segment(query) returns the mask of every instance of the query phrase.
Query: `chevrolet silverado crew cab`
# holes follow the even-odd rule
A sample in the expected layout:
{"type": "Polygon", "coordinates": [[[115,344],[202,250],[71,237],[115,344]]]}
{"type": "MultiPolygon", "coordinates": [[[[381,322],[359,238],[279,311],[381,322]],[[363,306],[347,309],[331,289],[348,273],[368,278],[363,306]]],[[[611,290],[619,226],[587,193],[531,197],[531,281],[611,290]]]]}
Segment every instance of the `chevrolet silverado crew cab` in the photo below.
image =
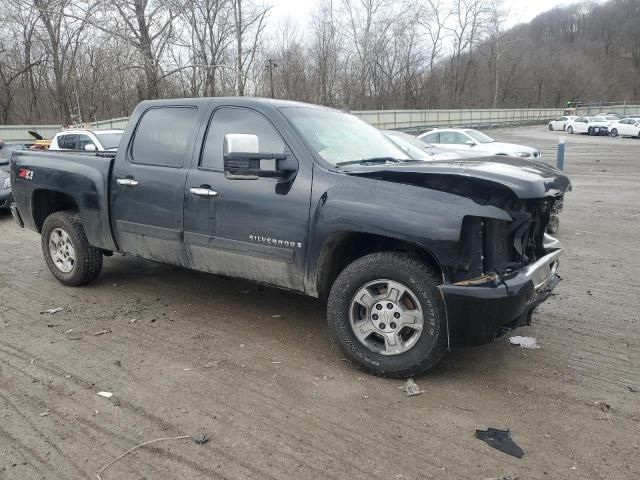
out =
{"type": "Polygon", "coordinates": [[[11,210],[18,224],[40,232],[44,258],[52,274],[64,285],[77,286],[97,278],[105,256],[118,252],[221,275],[247,279],[326,299],[329,334],[349,359],[369,373],[392,377],[409,377],[431,368],[451,346],[490,342],[513,327],[529,323],[535,307],[548,298],[559,279],[556,273],[561,249],[559,242],[544,233],[555,203],[570,187],[569,179],[550,165],[537,161],[505,157],[425,161],[411,159],[378,130],[351,115],[323,107],[294,102],[245,98],[201,98],[145,101],[135,109],[116,153],[14,152],[11,169],[15,204],[11,210]]]}

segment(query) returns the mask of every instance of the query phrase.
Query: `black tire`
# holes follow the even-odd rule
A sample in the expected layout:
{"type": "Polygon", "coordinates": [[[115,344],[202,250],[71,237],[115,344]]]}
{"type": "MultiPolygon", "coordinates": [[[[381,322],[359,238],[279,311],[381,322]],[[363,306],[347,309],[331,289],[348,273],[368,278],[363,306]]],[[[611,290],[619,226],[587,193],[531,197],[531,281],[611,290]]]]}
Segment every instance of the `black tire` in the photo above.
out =
{"type": "Polygon", "coordinates": [[[548,234],[556,234],[559,230],[560,223],[559,221],[559,217],[556,215],[552,215],[550,219],[546,229],[548,234]]]}
{"type": "Polygon", "coordinates": [[[593,137],[594,133],[593,127],[589,127],[588,130],[588,135],[593,137]]]}
{"type": "Polygon", "coordinates": [[[65,285],[72,286],[77,286],[89,283],[99,275],[102,267],[103,255],[101,250],[90,245],[84,231],[79,213],[75,211],[57,211],[46,218],[41,231],[41,243],[44,257],[48,267],[55,278],[65,285]],[[55,263],[50,252],[49,241],[51,234],[55,229],[61,229],[68,235],[73,245],[75,261],[70,272],[63,272],[55,263]]]}
{"type": "Polygon", "coordinates": [[[566,130],[569,134],[573,134],[574,132],[574,131],[572,126],[568,126],[566,129],[566,130]]]}
{"type": "Polygon", "coordinates": [[[553,126],[550,122],[548,126],[549,131],[553,131],[554,129],[553,130],[553,126]]]}
{"type": "Polygon", "coordinates": [[[618,132],[615,128],[611,130],[610,134],[612,137],[616,137],[618,136],[618,132]]]}
{"type": "Polygon", "coordinates": [[[440,275],[416,256],[395,252],[381,252],[367,255],[358,259],[346,267],[338,276],[331,289],[328,301],[327,311],[329,334],[341,350],[357,367],[371,374],[393,378],[407,378],[427,371],[441,359],[447,349],[447,328],[445,307],[437,287],[440,283],[440,275]],[[379,279],[386,279],[400,283],[409,289],[418,300],[423,314],[424,327],[415,344],[405,352],[398,354],[386,355],[373,351],[356,337],[351,326],[350,313],[351,303],[356,293],[368,283],[379,279]]]}

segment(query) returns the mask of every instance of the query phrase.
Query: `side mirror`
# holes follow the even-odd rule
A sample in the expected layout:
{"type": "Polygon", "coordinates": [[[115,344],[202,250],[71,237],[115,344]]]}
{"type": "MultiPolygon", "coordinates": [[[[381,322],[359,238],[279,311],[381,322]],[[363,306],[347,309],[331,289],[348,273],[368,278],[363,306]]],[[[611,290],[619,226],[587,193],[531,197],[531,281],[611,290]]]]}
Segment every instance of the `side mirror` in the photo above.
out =
{"type": "Polygon", "coordinates": [[[85,151],[95,151],[97,150],[96,146],[93,143],[89,143],[85,145],[84,148],[85,151]]]}
{"type": "Polygon", "coordinates": [[[297,162],[294,158],[283,153],[264,153],[259,151],[259,136],[250,134],[228,134],[224,136],[223,147],[224,169],[228,177],[238,179],[255,179],[259,177],[267,177],[282,178],[289,177],[298,170],[297,162]]]}
{"type": "Polygon", "coordinates": [[[465,140],[465,144],[471,147],[475,146],[476,144],[477,143],[471,140],[467,140],[466,142],[465,140]]]}

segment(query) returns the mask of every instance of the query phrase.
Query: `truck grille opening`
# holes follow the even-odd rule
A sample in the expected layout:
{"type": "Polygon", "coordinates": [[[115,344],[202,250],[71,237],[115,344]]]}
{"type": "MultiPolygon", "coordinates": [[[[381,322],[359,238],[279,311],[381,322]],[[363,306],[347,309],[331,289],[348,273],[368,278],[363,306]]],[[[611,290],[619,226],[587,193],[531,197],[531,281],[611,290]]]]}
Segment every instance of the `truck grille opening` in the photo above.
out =
{"type": "Polygon", "coordinates": [[[507,211],[514,220],[508,221],[466,216],[463,222],[456,280],[461,281],[495,273],[499,275],[506,274],[535,262],[545,254],[543,243],[544,233],[554,206],[555,198],[548,198],[515,202],[507,211]]]}

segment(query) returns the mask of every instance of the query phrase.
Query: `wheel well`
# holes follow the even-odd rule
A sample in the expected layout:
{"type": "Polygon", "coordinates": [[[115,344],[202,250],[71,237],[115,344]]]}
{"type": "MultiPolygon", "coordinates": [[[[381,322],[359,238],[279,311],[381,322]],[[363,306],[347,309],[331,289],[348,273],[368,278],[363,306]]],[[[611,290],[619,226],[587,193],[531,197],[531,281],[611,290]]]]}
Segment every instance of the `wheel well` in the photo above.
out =
{"type": "Polygon", "coordinates": [[[32,214],[37,231],[41,232],[42,226],[46,218],[54,212],[65,210],[78,210],[75,200],[70,196],[60,192],[48,190],[37,190],[33,193],[32,200],[32,214]]]}
{"type": "Polygon", "coordinates": [[[336,278],[344,268],[357,259],[371,253],[386,251],[411,252],[417,255],[438,272],[442,274],[442,269],[433,254],[418,245],[398,239],[373,234],[356,232],[344,232],[333,235],[325,244],[318,260],[317,280],[318,296],[322,298],[327,296],[336,278]]]}

